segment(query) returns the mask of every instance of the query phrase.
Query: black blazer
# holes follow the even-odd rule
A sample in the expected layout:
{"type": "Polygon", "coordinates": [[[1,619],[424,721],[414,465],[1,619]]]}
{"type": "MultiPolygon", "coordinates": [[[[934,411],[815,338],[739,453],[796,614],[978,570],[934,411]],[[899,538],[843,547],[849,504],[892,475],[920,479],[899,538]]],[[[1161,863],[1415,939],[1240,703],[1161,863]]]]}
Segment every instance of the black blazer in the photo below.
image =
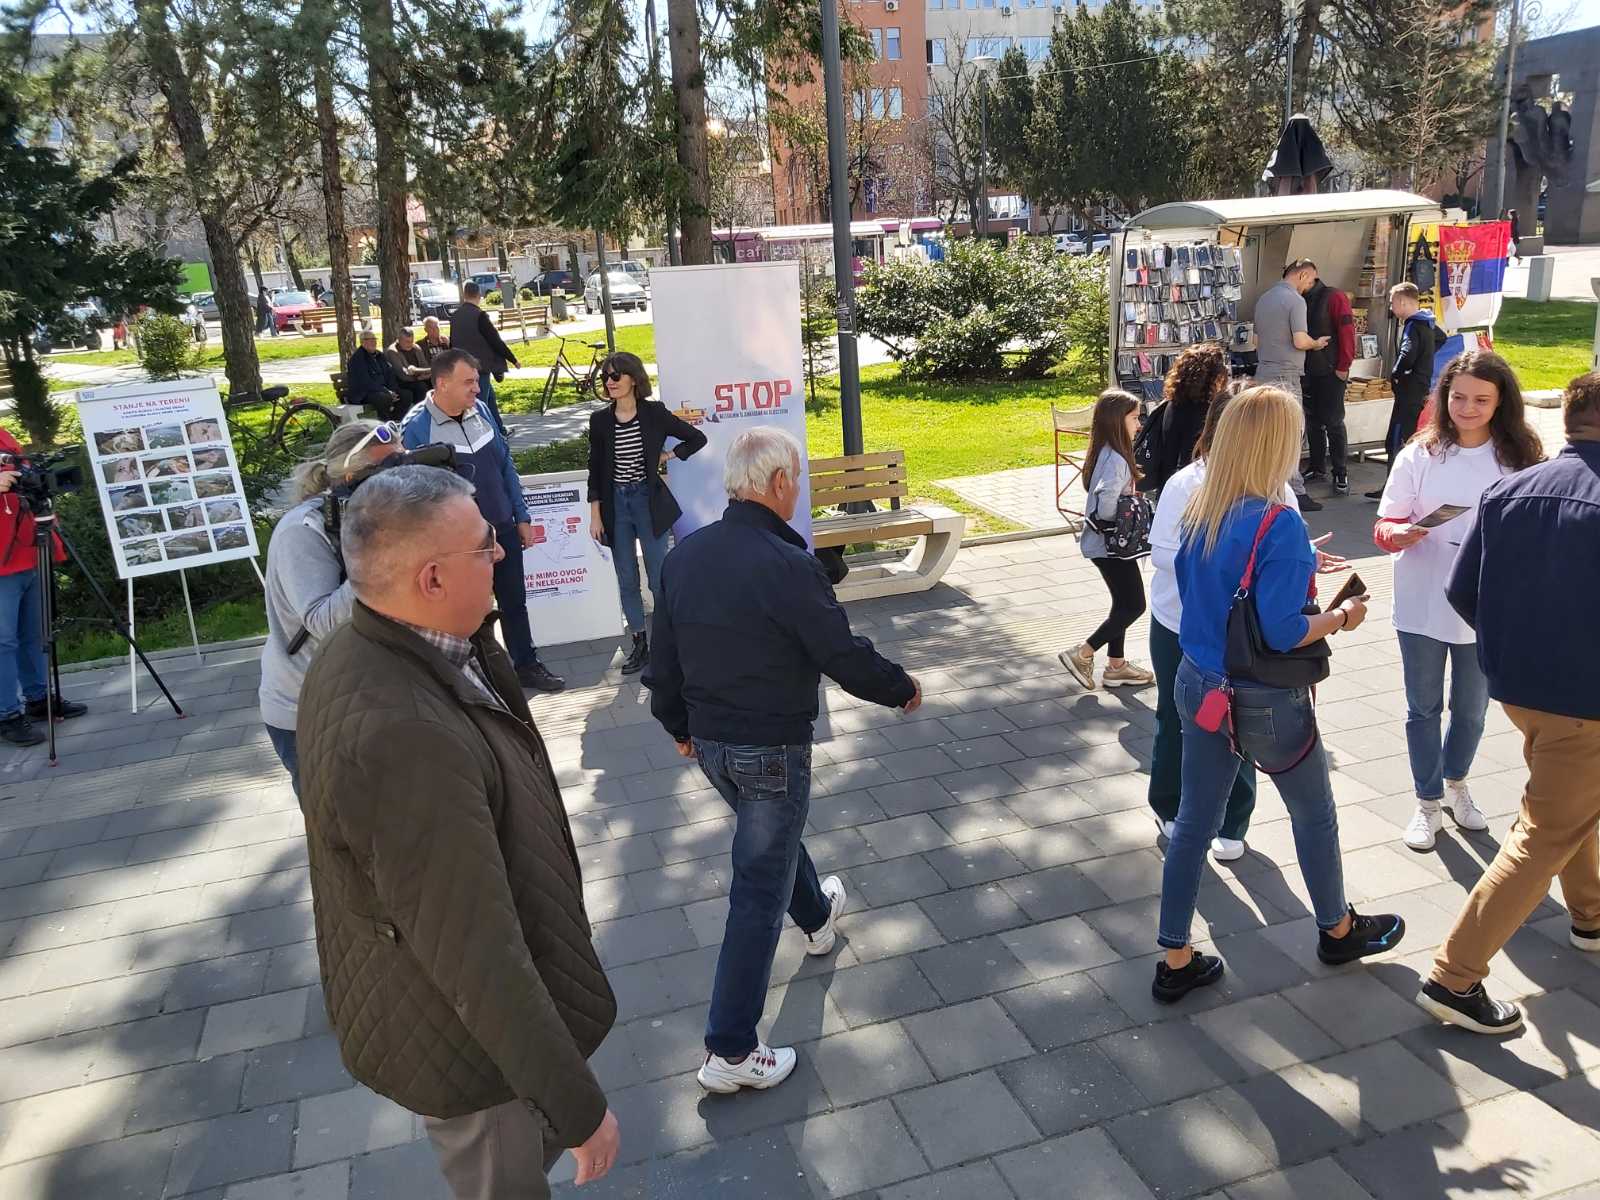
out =
{"type": "MultiPolygon", "coordinates": [[[[680,439],[672,452],[679,460],[686,460],[707,445],[706,435],[674,414],[658,401],[642,400],[638,404],[649,505],[654,535],[658,537],[666,533],[681,514],[681,509],[659,472],[659,462],[665,440],[669,436],[680,439]]],[[[589,456],[587,497],[590,502],[599,501],[606,545],[612,544],[614,533],[614,440],[616,425],[614,404],[609,404],[591,415],[589,426],[589,456]]]]}

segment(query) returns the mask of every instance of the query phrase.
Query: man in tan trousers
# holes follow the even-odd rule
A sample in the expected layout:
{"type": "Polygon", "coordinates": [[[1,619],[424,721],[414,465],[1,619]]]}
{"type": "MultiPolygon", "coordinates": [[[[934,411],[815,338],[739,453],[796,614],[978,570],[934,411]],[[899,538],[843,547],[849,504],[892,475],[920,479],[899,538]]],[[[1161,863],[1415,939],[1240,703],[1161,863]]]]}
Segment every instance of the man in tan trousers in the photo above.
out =
{"type": "Polygon", "coordinates": [[[1518,819],[1461,911],[1419,995],[1418,1004],[1443,1021],[1486,1035],[1509,1032],[1523,1023],[1518,1006],[1489,998],[1484,986],[1491,960],[1539,904],[1558,875],[1571,920],[1570,941],[1580,951],[1600,953],[1600,647],[1592,612],[1600,591],[1600,373],[1573,379],[1562,398],[1568,443],[1556,457],[1490,486],[1465,537],[1448,586],[1449,602],[1478,633],[1478,654],[1491,691],[1523,736],[1529,776],[1518,819]]]}

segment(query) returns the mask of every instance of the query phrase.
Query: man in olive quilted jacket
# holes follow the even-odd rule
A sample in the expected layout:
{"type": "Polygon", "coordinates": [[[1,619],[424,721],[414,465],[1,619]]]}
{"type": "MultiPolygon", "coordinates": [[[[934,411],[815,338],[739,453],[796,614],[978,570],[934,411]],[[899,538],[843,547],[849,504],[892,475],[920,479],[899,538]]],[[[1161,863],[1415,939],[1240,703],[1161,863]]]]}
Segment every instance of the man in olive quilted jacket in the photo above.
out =
{"type": "Polygon", "coordinates": [[[493,634],[492,576],[501,547],[472,499],[472,486],[448,470],[404,465],[371,477],[358,488],[344,515],[341,546],[357,602],[352,621],[328,639],[308,673],[300,701],[302,789],[320,965],[328,1009],[345,1064],[356,1079],[423,1117],[446,1180],[459,1200],[535,1200],[549,1195],[546,1173],[564,1148],[573,1149],[579,1183],[604,1176],[619,1153],[619,1128],[588,1062],[614,1023],[617,1007],[592,943],[577,857],[554,773],[508,657],[493,634]]]}

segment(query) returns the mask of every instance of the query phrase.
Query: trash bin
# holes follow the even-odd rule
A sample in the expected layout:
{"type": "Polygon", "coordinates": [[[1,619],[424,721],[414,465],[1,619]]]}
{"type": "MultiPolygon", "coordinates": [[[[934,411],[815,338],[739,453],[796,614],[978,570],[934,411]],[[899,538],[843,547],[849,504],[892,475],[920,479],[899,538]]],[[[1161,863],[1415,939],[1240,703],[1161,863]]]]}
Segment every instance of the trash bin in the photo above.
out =
{"type": "Polygon", "coordinates": [[[503,308],[516,308],[520,304],[515,279],[511,274],[503,273],[497,275],[497,287],[501,294],[503,308]]]}
{"type": "Polygon", "coordinates": [[[569,319],[566,297],[564,290],[560,288],[555,288],[550,291],[551,317],[555,321],[564,321],[569,319]]]}

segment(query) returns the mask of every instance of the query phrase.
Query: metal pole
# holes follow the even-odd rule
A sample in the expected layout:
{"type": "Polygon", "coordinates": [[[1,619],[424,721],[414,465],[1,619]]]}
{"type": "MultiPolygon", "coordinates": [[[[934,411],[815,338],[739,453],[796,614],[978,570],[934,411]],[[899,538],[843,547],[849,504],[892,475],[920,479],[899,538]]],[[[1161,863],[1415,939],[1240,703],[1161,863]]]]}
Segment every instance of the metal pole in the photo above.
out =
{"type": "Polygon", "coordinates": [[[597,226],[594,230],[597,250],[597,267],[599,275],[602,304],[605,324],[608,354],[616,351],[614,316],[609,287],[609,275],[604,244],[604,233],[597,226]]]}
{"type": "Polygon", "coordinates": [[[823,65],[827,123],[830,193],[838,324],[837,334],[843,450],[846,456],[864,453],[857,341],[854,320],[854,288],[849,193],[846,166],[846,140],[843,84],[840,49],[838,0],[821,0],[823,65]]]}
{"type": "Polygon", "coordinates": [[[1287,38],[1285,124],[1294,116],[1293,80],[1298,10],[1297,0],[1288,0],[1286,7],[1287,38]]]}
{"type": "Polygon", "coordinates": [[[987,166],[988,142],[988,93],[987,71],[980,76],[980,148],[979,229],[980,237],[986,241],[988,236],[987,166]]]}
{"type": "Polygon", "coordinates": [[[1506,75],[1501,107],[1497,148],[1497,164],[1491,203],[1486,217],[1497,220],[1504,210],[1504,196],[1510,109],[1521,9],[1521,0],[1513,0],[1510,17],[1508,43],[1506,58],[1506,75]]]}

